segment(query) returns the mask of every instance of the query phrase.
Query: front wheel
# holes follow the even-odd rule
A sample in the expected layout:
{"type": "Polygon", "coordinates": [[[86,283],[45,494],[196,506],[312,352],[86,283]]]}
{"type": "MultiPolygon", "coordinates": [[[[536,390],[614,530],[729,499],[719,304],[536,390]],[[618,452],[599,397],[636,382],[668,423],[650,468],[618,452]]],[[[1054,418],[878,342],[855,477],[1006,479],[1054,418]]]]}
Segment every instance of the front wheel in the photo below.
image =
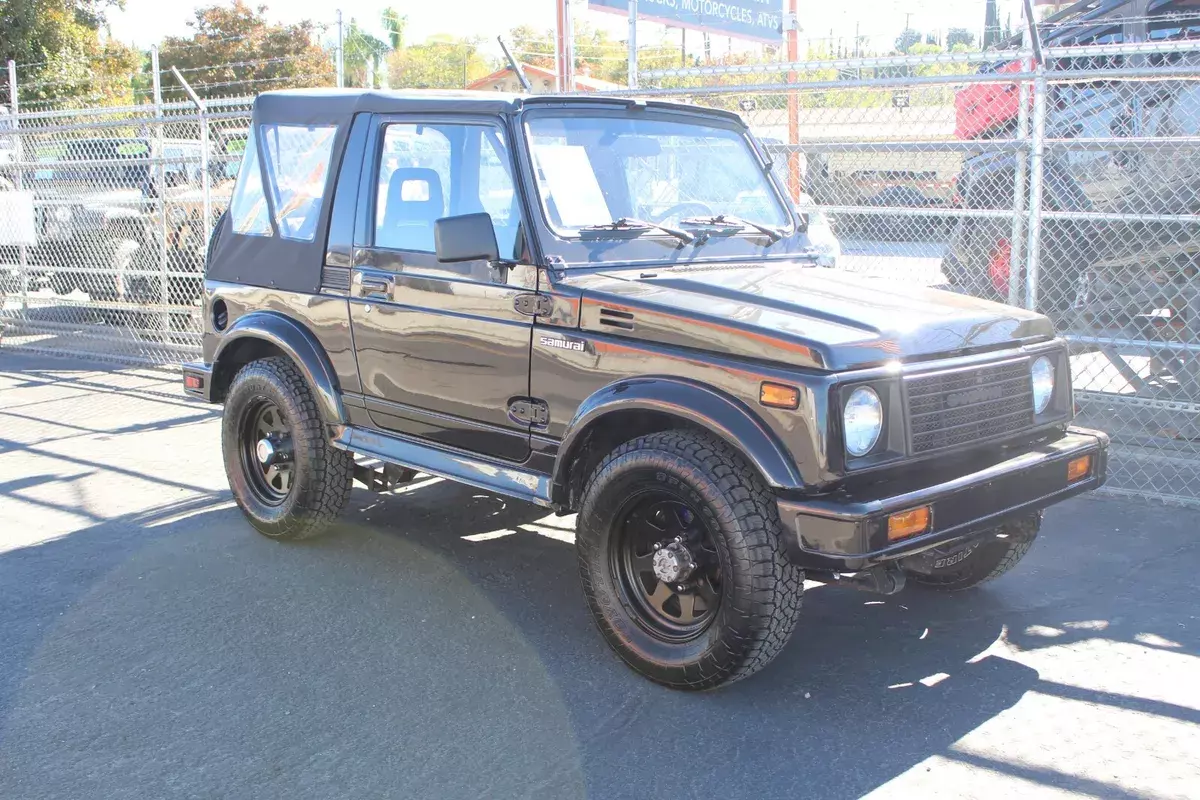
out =
{"type": "Polygon", "coordinates": [[[925,551],[901,560],[900,565],[908,579],[918,584],[945,591],[955,591],[973,588],[1003,575],[1019,563],[1032,546],[1040,527],[1041,513],[990,530],[986,536],[925,551]]]}
{"type": "Polygon", "coordinates": [[[757,474],[732,447],[698,432],[670,431],[641,437],[616,448],[596,469],[585,488],[577,528],[578,559],[585,597],[595,621],[606,641],[630,667],[652,680],[675,689],[710,689],[748,676],[774,660],[792,635],[800,612],[804,575],[783,553],[781,524],[772,498],[757,474]]]}
{"type": "Polygon", "coordinates": [[[330,445],[311,391],[297,367],[286,357],[273,357],[249,363],[236,375],[227,395],[222,430],[222,444],[226,471],[235,500],[256,530],[271,538],[285,540],[305,539],[325,531],[348,503],[352,485],[353,456],[330,445]]]}

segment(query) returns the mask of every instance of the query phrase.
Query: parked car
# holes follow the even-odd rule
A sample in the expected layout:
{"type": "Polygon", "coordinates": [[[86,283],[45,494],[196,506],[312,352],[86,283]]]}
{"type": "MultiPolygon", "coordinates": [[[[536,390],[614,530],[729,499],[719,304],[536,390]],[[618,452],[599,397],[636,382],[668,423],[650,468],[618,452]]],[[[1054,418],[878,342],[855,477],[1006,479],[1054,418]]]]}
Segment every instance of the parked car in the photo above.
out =
{"type": "MultiPolygon", "coordinates": [[[[167,259],[169,302],[182,303],[198,300],[199,278],[202,272],[205,237],[179,236],[182,219],[172,214],[174,202],[200,186],[201,166],[200,143],[193,140],[132,136],[70,139],[53,145],[31,146],[25,158],[37,160],[37,168],[23,170],[24,186],[35,193],[37,245],[28,248],[26,258],[31,285],[47,285],[63,296],[82,289],[94,300],[145,303],[162,302],[163,252],[167,259]],[[182,271],[195,273],[197,280],[176,274],[182,271]],[[161,217],[165,207],[169,219],[161,217]]],[[[15,263],[13,248],[0,248],[0,261],[15,263]]]]}
{"type": "Polygon", "coordinates": [[[1107,436],[1072,426],[1071,382],[1065,345],[1040,314],[977,299],[819,268],[801,219],[736,114],[678,104],[603,97],[304,90],[260,94],[230,210],[215,233],[205,283],[203,359],[182,366],[185,391],[224,406],[221,447],[233,497],[253,526],[273,540],[300,540],[326,531],[348,502],[353,479],[382,492],[426,472],[577,517],[576,547],[584,596],[602,636],[628,665],[654,681],[680,689],[707,689],[749,676],[778,656],[798,621],[805,577],[889,594],[911,581],[946,591],[975,587],[1015,567],[1038,536],[1042,508],[1100,485],[1105,479],[1107,436]],[[664,202],[653,176],[668,172],[683,177],[687,192],[664,202]],[[423,140],[403,163],[387,163],[393,138],[423,140]],[[759,197],[755,218],[735,216],[722,203],[759,197]]]}
{"type": "MultiPolygon", "coordinates": [[[[1141,336],[1169,331],[1169,337],[1200,341],[1200,308],[1196,281],[1200,240],[1196,225],[1159,220],[1154,216],[1200,214],[1200,158],[1195,148],[1131,143],[1128,147],[1120,143],[1082,148],[1048,147],[1043,164],[1044,208],[1055,211],[1121,214],[1145,217],[1133,222],[1045,219],[1041,227],[1037,307],[1066,320],[1115,333],[1141,336]]],[[[1195,137],[1200,130],[1200,86],[1194,80],[1166,77],[1149,80],[1104,80],[1049,83],[1045,133],[1048,140],[1195,137]]],[[[1094,0],[1078,3],[1041,23],[1045,47],[1130,43],[1167,43],[1200,37],[1200,5],[1193,0],[1094,0]]],[[[955,227],[944,271],[956,287],[976,296],[1000,299],[1009,297],[1011,220],[963,219],[955,227]]],[[[956,97],[958,137],[985,139],[1013,135],[1019,109],[1018,90],[1012,85],[989,83],[966,86],[956,97]]],[[[966,160],[958,185],[964,206],[974,209],[1012,209],[1016,155],[991,151],[966,160]]],[[[1200,53],[1060,57],[1051,68],[1084,71],[1135,66],[1200,67],[1200,53]]],[[[984,71],[1016,72],[1020,65],[1010,58],[983,66],[984,71]]]]}

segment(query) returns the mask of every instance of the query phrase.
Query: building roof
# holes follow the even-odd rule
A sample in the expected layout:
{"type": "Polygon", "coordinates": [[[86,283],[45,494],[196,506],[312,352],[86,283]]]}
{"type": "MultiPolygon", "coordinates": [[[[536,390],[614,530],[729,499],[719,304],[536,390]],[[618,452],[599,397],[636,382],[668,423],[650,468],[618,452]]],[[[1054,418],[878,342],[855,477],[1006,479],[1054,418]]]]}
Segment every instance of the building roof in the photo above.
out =
{"type": "MultiPolygon", "coordinates": [[[[618,84],[589,76],[576,74],[575,79],[575,91],[607,91],[625,88],[618,84]]],[[[471,82],[467,87],[468,90],[478,90],[508,75],[513,74],[513,68],[507,65],[488,75],[471,82]]],[[[530,64],[521,64],[522,68],[528,77],[554,81],[557,77],[556,73],[552,70],[530,64]]]]}

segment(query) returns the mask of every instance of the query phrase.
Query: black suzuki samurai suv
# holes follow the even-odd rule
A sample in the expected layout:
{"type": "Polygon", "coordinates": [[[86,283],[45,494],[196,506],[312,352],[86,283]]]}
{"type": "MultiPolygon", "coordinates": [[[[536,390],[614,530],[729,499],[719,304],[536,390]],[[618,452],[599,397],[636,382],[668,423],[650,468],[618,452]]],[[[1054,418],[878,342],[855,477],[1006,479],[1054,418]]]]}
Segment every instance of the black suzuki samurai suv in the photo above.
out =
{"type": "Polygon", "coordinates": [[[753,674],[780,653],[797,623],[805,577],[891,594],[910,581],[941,589],[970,588],[1006,572],[1024,556],[1039,531],[1041,509],[1104,482],[1107,436],[1069,426],[1073,410],[1068,352],[1044,316],[979,299],[819,269],[804,226],[759,146],[736,114],[671,103],[613,98],[305,90],[261,94],[232,202],[209,243],[202,362],[183,366],[186,391],[224,406],[223,456],[234,497],[256,528],[273,539],[302,539],[326,529],[347,503],[354,479],[381,491],[426,472],[577,516],[577,552],[584,593],[603,638],[637,672],[673,688],[708,689],[753,674]]]}

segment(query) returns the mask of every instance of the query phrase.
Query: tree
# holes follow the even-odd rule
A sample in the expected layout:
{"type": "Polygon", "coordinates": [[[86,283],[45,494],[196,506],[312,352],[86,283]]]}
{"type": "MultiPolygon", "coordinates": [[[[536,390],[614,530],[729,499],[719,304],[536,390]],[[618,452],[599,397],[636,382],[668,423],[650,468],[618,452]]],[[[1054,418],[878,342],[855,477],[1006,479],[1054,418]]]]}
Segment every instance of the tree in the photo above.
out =
{"type": "Polygon", "coordinates": [[[974,47],[975,43],[975,34],[965,28],[955,28],[948,29],[946,37],[946,45],[947,49],[953,51],[957,45],[964,45],[966,49],[970,49],[974,47]]]}
{"type": "Polygon", "coordinates": [[[911,28],[907,28],[895,39],[895,45],[897,52],[906,53],[910,50],[913,45],[920,44],[922,40],[922,36],[920,31],[911,28]]]}
{"type": "Polygon", "coordinates": [[[481,40],[474,38],[455,38],[447,36],[433,37],[425,43],[393,51],[387,58],[389,86],[400,88],[463,88],[469,83],[492,72],[495,66],[478,51],[481,40]]]}
{"type": "Polygon", "coordinates": [[[346,85],[368,88],[381,88],[381,66],[384,58],[390,49],[387,43],[361,29],[353,18],[350,23],[343,37],[343,64],[346,85]],[[372,79],[371,86],[367,86],[369,75],[372,79]]]}
{"type": "MultiPolygon", "coordinates": [[[[195,32],[190,38],[169,37],[160,45],[160,62],[164,71],[175,66],[199,94],[210,96],[230,96],[255,93],[272,89],[330,85],[335,82],[335,70],[329,53],[316,43],[317,27],[309,20],[289,25],[267,23],[264,17],[266,6],[250,7],[241,0],[236,0],[230,5],[215,5],[195,10],[195,20],[188,23],[195,32]]],[[[180,90],[171,74],[163,76],[164,92],[180,90]]]]}
{"type": "Polygon", "coordinates": [[[382,12],[381,19],[391,50],[401,50],[404,46],[404,35],[408,20],[407,16],[402,16],[395,9],[388,7],[382,12]]]}
{"type": "Polygon", "coordinates": [[[17,81],[21,102],[36,103],[53,100],[65,105],[108,105],[133,103],[133,82],[142,62],[141,55],[119,42],[102,42],[99,33],[105,22],[105,13],[118,0],[6,0],[0,7],[0,61],[12,60],[23,67],[17,81]]]}

